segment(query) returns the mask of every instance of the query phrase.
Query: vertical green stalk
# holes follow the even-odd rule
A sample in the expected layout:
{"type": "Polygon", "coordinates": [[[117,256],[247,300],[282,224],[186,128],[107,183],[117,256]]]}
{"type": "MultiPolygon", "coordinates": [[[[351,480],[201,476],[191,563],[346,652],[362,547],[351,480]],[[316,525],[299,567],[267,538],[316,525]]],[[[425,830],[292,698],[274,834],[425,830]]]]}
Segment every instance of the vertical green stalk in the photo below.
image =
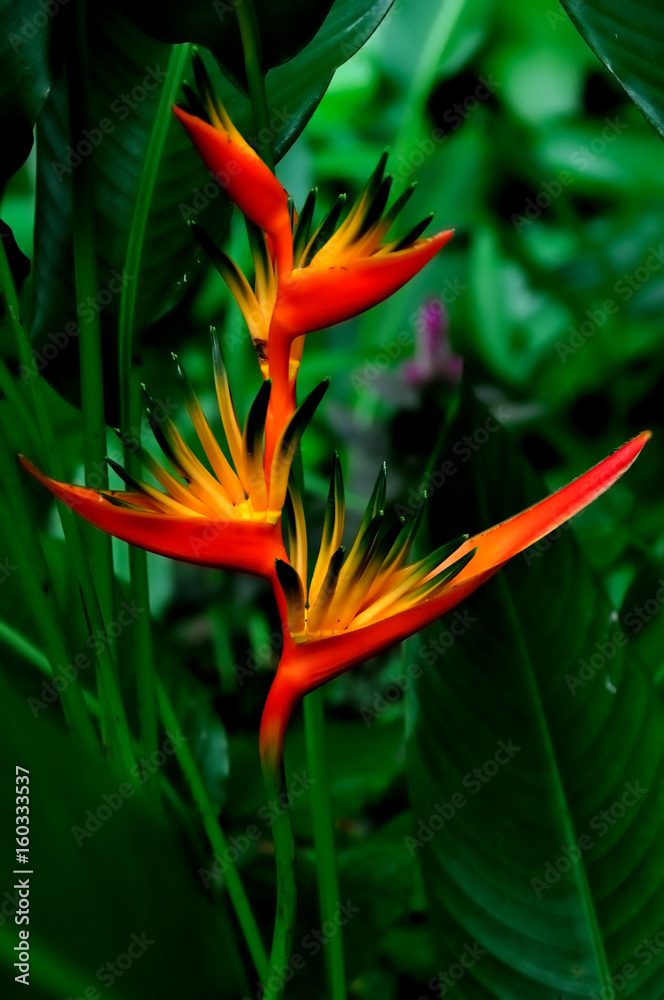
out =
{"type": "MultiPolygon", "coordinates": [[[[305,697],[303,701],[308,773],[312,776],[311,796],[321,924],[334,920],[340,898],[327,765],[325,749],[325,726],[323,689],[318,689],[305,697]]],[[[340,932],[329,940],[325,954],[330,1000],[346,1000],[344,955],[342,934],[340,932]]]]}
{"type": "MultiPolygon", "coordinates": [[[[139,376],[134,364],[134,327],[137,290],[148,220],[159,168],[171,119],[171,107],[176,98],[189,55],[189,44],[172,47],[165,81],[163,85],[138,184],[128,235],[124,273],[133,277],[133,281],[125,283],[121,292],[118,324],[121,427],[128,435],[124,450],[125,468],[135,478],[140,475],[140,463],[135,448],[135,442],[140,441],[141,407],[139,376]]],[[[151,627],[149,613],[136,620],[132,633],[133,658],[136,676],[141,748],[145,756],[157,749],[157,711],[151,627]]],[[[129,562],[131,586],[139,606],[149,609],[150,603],[146,552],[129,545],[129,562]]],[[[150,783],[149,795],[157,797],[159,793],[158,782],[150,783]]]]}
{"type": "Polygon", "coordinates": [[[264,129],[268,131],[268,139],[261,147],[260,154],[270,169],[274,172],[274,160],[272,144],[272,136],[269,124],[264,71],[263,73],[260,35],[252,0],[243,0],[236,8],[244,55],[245,67],[254,122],[257,133],[264,129]]]}
{"type": "Polygon", "coordinates": [[[466,0],[447,0],[438,9],[437,15],[428,34],[427,41],[418,61],[417,65],[406,100],[401,129],[394,144],[394,162],[402,155],[406,160],[412,151],[422,125],[428,98],[437,73],[441,58],[446,49],[453,31],[463,11],[466,0]]]}
{"type": "Polygon", "coordinates": [[[54,676],[63,679],[61,698],[66,720],[73,738],[93,757],[98,757],[100,750],[98,739],[84,701],[82,686],[66,677],[63,669],[71,662],[61,626],[62,619],[54,594],[52,583],[34,525],[30,521],[29,508],[24,497],[14,458],[8,452],[4,430],[0,435],[0,519],[6,530],[3,535],[10,564],[16,567],[35,625],[41,637],[54,676]]]}
{"type": "MultiPolygon", "coordinates": [[[[204,828],[213,850],[221,858],[227,850],[227,842],[208,794],[190,750],[184,741],[177,747],[175,753],[192,795],[200,810],[204,828]]],[[[247,897],[236,868],[231,864],[225,874],[225,881],[228,892],[252,959],[260,977],[264,980],[268,971],[268,961],[260,934],[247,897]]],[[[161,680],[157,676],[156,683],[159,710],[164,728],[174,734],[181,731],[179,723],[161,680]]]]}
{"type": "MultiPolygon", "coordinates": [[[[85,473],[87,482],[100,482],[101,488],[107,487],[106,444],[100,318],[99,309],[86,309],[80,317],[80,335],[79,339],[81,399],[83,420],[85,473]]],[[[98,302],[97,253],[95,231],[94,157],[85,157],[72,173],[71,185],[75,288],[77,303],[98,302]]],[[[74,0],[72,13],[73,23],[67,55],[67,85],[69,124],[71,146],[75,148],[79,135],[93,122],[90,102],[89,68],[87,39],[86,0],[74,0]]],[[[113,571],[111,538],[103,533],[86,528],[86,546],[95,570],[94,583],[104,621],[111,621],[113,604],[113,571]]]]}
{"type": "MultiPolygon", "coordinates": [[[[392,146],[391,153],[391,162],[397,164],[402,157],[407,161],[415,146],[415,141],[419,137],[426,111],[427,101],[437,74],[439,64],[448,44],[453,31],[468,0],[446,0],[437,6],[437,14],[430,27],[424,47],[419,58],[406,99],[401,128],[392,146]]],[[[375,343],[377,324],[383,322],[384,314],[379,310],[371,310],[359,319],[359,343],[375,343]]],[[[370,396],[358,396],[357,410],[362,412],[362,419],[366,421],[374,417],[375,403],[370,396]]]]}
{"type": "MultiPolygon", "coordinates": [[[[80,394],[83,425],[83,441],[85,481],[107,489],[106,442],[100,315],[98,309],[86,309],[79,317],[80,394]]],[[[74,257],[74,281],[77,304],[96,301],[99,293],[95,225],[94,162],[92,157],[85,157],[71,175],[72,230],[74,257]]],[[[81,132],[93,122],[90,101],[86,0],[74,0],[70,14],[72,21],[67,37],[68,42],[66,64],[70,143],[73,149],[81,132]]],[[[114,579],[113,575],[112,542],[110,536],[86,526],[81,529],[93,574],[92,578],[104,626],[112,620],[114,579]]],[[[117,736],[113,722],[113,714],[107,698],[108,686],[98,668],[97,681],[101,713],[102,741],[111,754],[117,749],[117,736]]],[[[115,666],[115,649],[110,658],[115,666]]]]}
{"type": "MultiPolygon", "coordinates": [[[[269,971],[263,982],[264,988],[263,1000],[281,1000],[286,982],[280,971],[290,964],[295,924],[297,896],[295,846],[289,807],[277,812],[277,817],[272,829],[275,854],[277,902],[269,971]]],[[[267,697],[262,717],[259,742],[262,772],[268,801],[278,801],[280,796],[288,794],[284,769],[284,745],[287,725],[294,706],[300,698],[297,691],[290,688],[288,682],[277,672],[267,697]]]]}
{"type": "MultiPolygon", "coordinates": [[[[3,244],[0,240],[0,287],[5,303],[7,317],[15,338],[21,368],[25,375],[40,436],[42,441],[49,474],[61,479],[58,447],[47,410],[43,392],[43,380],[36,368],[28,336],[22,324],[16,291],[3,244]]],[[[128,724],[119,691],[108,644],[104,643],[104,648],[97,661],[100,702],[100,718],[110,720],[110,734],[113,752],[125,771],[130,772],[135,763],[128,724]]],[[[59,504],[58,508],[68,550],[79,581],[88,620],[93,632],[104,631],[104,623],[78,521],[75,514],[64,505],[59,504]]],[[[23,498],[18,505],[21,511],[28,511],[23,498]]]]}

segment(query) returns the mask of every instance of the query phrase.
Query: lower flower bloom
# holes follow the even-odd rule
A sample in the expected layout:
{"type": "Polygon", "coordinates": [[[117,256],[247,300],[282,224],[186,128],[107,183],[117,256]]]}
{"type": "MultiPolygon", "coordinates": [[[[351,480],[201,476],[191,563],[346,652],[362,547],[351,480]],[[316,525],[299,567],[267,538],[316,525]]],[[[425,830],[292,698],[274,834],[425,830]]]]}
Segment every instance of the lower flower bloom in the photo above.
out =
{"type": "Polygon", "coordinates": [[[281,753],[288,720],[295,705],[307,693],[419,631],[464,600],[512,558],[567,521],[608,489],[632,464],[651,435],[648,430],[635,437],[582,476],[521,513],[474,536],[459,538],[426,558],[408,564],[408,554],[420,519],[417,515],[407,521],[388,522],[382,510],[385,496],[385,474],[382,470],[356,538],[347,556],[341,546],[344,517],[343,490],[338,462],[333,473],[320,551],[308,590],[306,586],[306,527],[299,497],[293,497],[290,533],[290,564],[279,560],[276,571],[285,597],[284,646],[282,657],[265,706],[261,728],[261,755],[266,762],[281,753]]]}

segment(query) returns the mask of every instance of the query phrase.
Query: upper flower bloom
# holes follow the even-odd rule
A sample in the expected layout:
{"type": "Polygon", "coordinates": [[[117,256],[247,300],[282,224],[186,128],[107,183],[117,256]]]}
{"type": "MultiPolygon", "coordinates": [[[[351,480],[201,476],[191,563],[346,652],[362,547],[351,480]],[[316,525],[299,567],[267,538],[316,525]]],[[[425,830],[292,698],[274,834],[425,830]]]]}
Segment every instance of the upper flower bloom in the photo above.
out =
{"type": "Polygon", "coordinates": [[[286,609],[284,650],[266,705],[261,732],[264,756],[278,752],[292,708],[303,695],[429,625],[468,596],[512,558],[583,509],[606,490],[629,468],[651,435],[644,431],[576,480],[516,516],[477,535],[455,540],[425,559],[408,564],[408,553],[419,521],[417,516],[408,521],[390,522],[384,514],[385,478],[382,471],[355,541],[346,558],[340,546],[344,520],[341,478],[337,462],[333,474],[321,547],[311,581],[307,588],[306,531],[300,501],[294,496],[290,532],[290,565],[279,561],[277,574],[284,592],[286,609]]]}
{"type": "Polygon", "coordinates": [[[174,105],[173,109],[203,161],[232,200],[246,216],[266,233],[275,252],[277,264],[282,274],[289,273],[292,268],[292,249],[291,224],[288,195],[269,168],[245,140],[233,124],[225,109],[214,93],[208,76],[200,58],[197,54],[193,60],[196,79],[202,100],[187,87],[186,96],[197,111],[196,115],[174,105]]]}
{"type": "Polygon", "coordinates": [[[226,281],[245,317],[264,377],[273,379],[269,424],[278,427],[294,408],[295,380],[303,348],[302,335],[339,323],[367,310],[397,291],[431,260],[452,235],[451,229],[425,239],[419,237],[431,218],[425,219],[402,238],[385,239],[397,216],[412,193],[412,186],[387,210],[392,178],[384,176],[387,154],[383,155],[369,182],[341,225],[335,229],[345,200],[342,196],[319,227],[312,228],[316,192],[311,192],[298,219],[284,189],[250,146],[245,142],[214,95],[201,64],[197,64],[197,79],[205,104],[188,90],[188,96],[203,118],[176,108],[176,113],[206,165],[219,178],[229,196],[260,231],[251,235],[256,278],[253,289],[238,267],[196,226],[197,234],[226,281]]]}
{"type": "Polygon", "coordinates": [[[42,474],[23,456],[22,465],[60,499],[87,520],[108,533],[147,550],[189,562],[250,573],[273,579],[276,559],[285,555],[281,538],[281,513],[285,501],[291,462],[303,432],[328,384],[323,382],[304,401],[281,432],[269,467],[265,468],[263,453],[264,428],[271,386],[269,381],[262,384],[242,429],[239,425],[219,345],[213,330],[214,371],[219,409],[231,461],[227,458],[212,431],[182,368],[177,364],[185,387],[187,408],[211,469],[202,463],[185,442],[170,417],[156,417],[148,406],[150,426],[173,471],[168,470],[146,451],[140,448],[141,462],[162,489],[132,478],[110,458],[108,463],[127,484],[129,491],[99,490],[60,483],[42,474]]]}

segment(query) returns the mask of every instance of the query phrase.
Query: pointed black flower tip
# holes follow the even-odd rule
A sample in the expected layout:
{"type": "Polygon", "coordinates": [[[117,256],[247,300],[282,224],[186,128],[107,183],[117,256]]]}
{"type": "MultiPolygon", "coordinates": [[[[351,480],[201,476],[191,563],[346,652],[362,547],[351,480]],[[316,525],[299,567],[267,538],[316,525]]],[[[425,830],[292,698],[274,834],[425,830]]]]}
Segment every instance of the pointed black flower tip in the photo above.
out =
{"type": "Polygon", "coordinates": [[[397,243],[392,252],[397,252],[408,248],[419,238],[430,223],[434,217],[434,213],[431,213],[418,223],[397,243]]]}
{"type": "Polygon", "coordinates": [[[202,100],[214,101],[215,97],[215,93],[210,76],[206,68],[199,50],[195,49],[192,55],[192,65],[196,87],[200,95],[202,100]]]}
{"type": "Polygon", "coordinates": [[[142,487],[139,482],[135,479],[118,463],[108,456],[106,456],[105,460],[107,464],[126,485],[135,492],[142,493],[143,491],[142,487]]]}
{"type": "Polygon", "coordinates": [[[382,181],[390,150],[386,147],[381,154],[377,165],[370,177],[365,188],[366,194],[371,197],[376,193],[382,181]]]}
{"type": "Polygon", "coordinates": [[[305,628],[305,598],[303,584],[298,573],[287,563],[280,559],[275,559],[275,567],[278,580],[286,599],[288,627],[291,634],[303,632],[305,628]]]}
{"type": "Polygon", "coordinates": [[[390,227],[413,195],[417,186],[417,182],[413,182],[407,187],[388,210],[385,217],[390,222],[390,227]]]}
{"type": "Polygon", "coordinates": [[[386,479],[387,473],[385,460],[381,466],[377,479],[367,505],[360,527],[360,533],[364,532],[372,520],[380,513],[384,512],[386,493],[386,479]]]}
{"type": "Polygon", "coordinates": [[[307,396],[292,416],[282,439],[280,454],[283,459],[298,447],[300,441],[320,402],[328,389],[330,382],[329,376],[316,386],[307,396]]]}
{"type": "Polygon", "coordinates": [[[150,394],[145,384],[140,384],[143,392],[148,423],[158,445],[163,453],[181,478],[188,482],[189,479],[166,435],[162,429],[161,424],[167,429],[172,423],[171,418],[162,412],[159,416],[159,408],[150,394]]]}
{"type": "Polygon", "coordinates": [[[209,113],[199,96],[186,82],[182,87],[185,101],[178,102],[178,107],[190,114],[196,117],[200,118],[208,124],[212,124],[209,113]]]}
{"type": "Polygon", "coordinates": [[[193,219],[188,219],[187,223],[194,237],[202,248],[212,257],[221,250],[203,227],[193,219]]]}
{"type": "Polygon", "coordinates": [[[362,236],[377,222],[382,218],[389,196],[393,180],[391,176],[387,175],[381,182],[372,198],[370,199],[364,214],[358,234],[358,239],[362,236]]]}
{"type": "Polygon", "coordinates": [[[102,493],[101,495],[103,499],[112,505],[123,509],[135,511],[142,511],[146,509],[123,499],[116,495],[113,495],[109,493],[102,493]]]}
{"type": "Polygon", "coordinates": [[[250,457],[261,455],[265,425],[271,391],[271,380],[267,379],[262,384],[252,404],[247,417],[244,432],[244,437],[247,453],[250,457]]]}
{"type": "Polygon", "coordinates": [[[171,358],[174,363],[178,377],[183,387],[186,399],[186,403],[188,407],[193,403],[197,403],[197,397],[187,373],[176,352],[171,352],[171,358]]]}
{"type": "Polygon", "coordinates": [[[313,235],[310,239],[306,249],[306,256],[299,266],[304,267],[308,266],[317,253],[328,241],[334,232],[347,198],[346,193],[341,193],[334,204],[313,235]]]}
{"type": "Polygon", "coordinates": [[[225,376],[226,370],[226,366],[221,344],[217,332],[216,327],[210,325],[210,336],[214,371],[216,376],[225,376]]]}
{"type": "Polygon", "coordinates": [[[313,217],[318,189],[315,187],[309,191],[304,205],[293,228],[293,246],[294,262],[298,263],[310,239],[310,233],[313,217]]]}

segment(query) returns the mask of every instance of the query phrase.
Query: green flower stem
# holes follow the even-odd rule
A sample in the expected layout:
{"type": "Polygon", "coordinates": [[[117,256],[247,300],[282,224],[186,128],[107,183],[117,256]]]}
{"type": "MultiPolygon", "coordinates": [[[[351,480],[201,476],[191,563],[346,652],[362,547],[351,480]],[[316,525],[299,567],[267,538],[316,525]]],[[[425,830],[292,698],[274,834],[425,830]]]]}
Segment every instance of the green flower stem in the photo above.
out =
{"type": "MultiPolygon", "coordinates": [[[[296,911],[296,874],[295,849],[290,811],[287,807],[279,812],[272,827],[276,865],[277,893],[277,908],[270,959],[270,970],[263,981],[265,988],[262,1000],[278,1000],[282,997],[285,981],[278,971],[288,966],[291,957],[296,911]]],[[[262,758],[263,778],[268,801],[276,801],[287,792],[282,752],[262,758]]]]}
{"type": "Polygon", "coordinates": [[[139,276],[150,209],[168,131],[172,119],[171,108],[177,96],[190,53],[190,44],[173,46],[163,86],[139,179],[129,230],[125,260],[125,272],[136,280],[125,283],[121,293],[119,311],[119,374],[123,430],[135,427],[130,418],[137,415],[130,412],[134,409],[130,377],[134,346],[134,319],[139,276]]]}
{"type": "MultiPolygon", "coordinates": [[[[3,244],[0,240],[0,287],[5,303],[7,316],[15,338],[20,364],[28,376],[28,387],[44,451],[49,475],[62,480],[57,442],[48,414],[44,397],[44,383],[35,366],[29,339],[21,321],[16,292],[3,244]]],[[[108,644],[104,643],[104,648],[97,660],[97,678],[100,697],[100,715],[103,736],[104,720],[109,720],[111,749],[127,773],[131,773],[135,762],[129,729],[108,644]]],[[[104,631],[102,615],[78,521],[75,514],[63,504],[58,505],[65,540],[80,585],[87,616],[92,632],[104,631]]],[[[16,489],[21,490],[20,499],[16,506],[16,518],[27,518],[28,507],[24,498],[20,481],[12,459],[8,464],[7,481],[13,471],[17,484],[16,489]]],[[[35,559],[41,552],[40,546],[36,546],[35,559]]],[[[30,526],[31,538],[35,535],[34,527],[30,526]]],[[[34,613],[38,619],[38,613],[33,603],[34,613]]],[[[69,684],[72,689],[78,684],[69,684]]]]}
{"type": "MultiPolygon", "coordinates": [[[[176,756],[194,799],[200,810],[204,828],[214,852],[221,858],[227,850],[227,842],[195,762],[187,744],[183,742],[176,750],[176,756]]],[[[268,971],[268,961],[261,937],[247,897],[236,868],[230,865],[225,875],[226,886],[252,959],[260,977],[264,980],[268,971]]],[[[156,686],[160,715],[165,729],[175,734],[180,729],[180,725],[161,681],[157,675],[156,686]]]]}
{"type": "MultiPolygon", "coordinates": [[[[188,59],[190,45],[173,46],[138,184],[128,236],[124,273],[134,276],[135,280],[124,284],[120,299],[118,329],[121,427],[128,435],[124,450],[124,460],[127,471],[135,478],[140,475],[140,463],[135,450],[135,442],[140,439],[141,417],[141,398],[138,372],[134,367],[134,332],[136,299],[150,208],[169,127],[172,119],[171,107],[176,98],[188,59]]],[[[137,619],[132,630],[133,660],[136,674],[139,721],[139,736],[143,754],[148,756],[157,749],[157,710],[150,613],[137,619]]],[[[129,546],[129,562],[131,586],[139,606],[149,609],[150,603],[147,564],[147,555],[144,550],[129,546]]],[[[147,794],[157,802],[159,794],[159,782],[151,782],[147,794]]]]}
{"type": "MultiPolygon", "coordinates": [[[[285,983],[280,971],[290,964],[295,924],[297,895],[295,846],[290,811],[287,807],[278,813],[272,831],[275,852],[277,901],[269,974],[263,981],[264,989],[263,1000],[282,1000],[285,983]]],[[[286,729],[293,709],[300,699],[297,689],[291,687],[284,675],[277,672],[268,694],[262,717],[259,744],[264,783],[268,801],[277,801],[281,795],[288,795],[284,769],[284,748],[286,729]]]]}
{"type": "MultiPolygon", "coordinates": [[[[308,773],[312,776],[311,796],[321,924],[334,919],[340,899],[328,774],[325,746],[325,727],[323,690],[319,689],[305,696],[303,704],[308,773]]],[[[346,1000],[344,955],[342,933],[331,938],[325,951],[326,966],[331,1000],[346,1000]]]]}
{"type": "MultiPolygon", "coordinates": [[[[394,164],[399,163],[402,156],[407,162],[421,131],[428,98],[437,75],[439,65],[454,29],[463,11],[466,0],[448,0],[438,6],[437,14],[428,32],[427,41],[418,60],[406,101],[400,130],[392,146],[390,160],[394,164]]],[[[381,310],[371,310],[359,319],[359,340],[361,344],[375,343],[377,324],[383,322],[381,310]]],[[[358,411],[362,409],[362,419],[369,422],[374,416],[375,403],[367,396],[366,400],[358,397],[358,411]]],[[[400,182],[402,186],[413,179],[408,177],[408,181],[396,181],[394,191],[400,182]]]]}
{"type": "Polygon", "coordinates": [[[261,44],[257,21],[252,0],[243,0],[236,8],[244,55],[245,67],[255,127],[257,134],[263,129],[267,130],[269,137],[259,151],[270,170],[274,171],[274,161],[271,130],[269,124],[265,79],[262,64],[261,44]]]}
{"type": "Polygon", "coordinates": [[[427,41],[419,58],[406,101],[401,129],[394,144],[393,162],[398,162],[400,155],[407,159],[412,151],[421,128],[429,95],[437,74],[441,59],[466,4],[466,0],[448,0],[438,8],[438,13],[428,33],[427,41]]]}
{"type": "MultiPolygon", "coordinates": [[[[107,487],[106,442],[100,320],[98,310],[90,309],[81,317],[79,342],[81,399],[83,420],[85,473],[87,482],[98,482],[102,488],[107,487]]],[[[98,300],[97,254],[95,232],[94,157],[86,157],[72,172],[71,185],[75,288],[77,301],[98,300]]],[[[86,0],[74,0],[72,13],[74,30],[68,35],[67,71],[68,114],[71,145],[75,146],[82,131],[92,123],[92,115],[89,99],[90,94],[86,15],[86,0]]],[[[114,582],[111,538],[104,533],[85,528],[86,547],[95,570],[94,582],[104,623],[112,620],[114,582]]]]}

